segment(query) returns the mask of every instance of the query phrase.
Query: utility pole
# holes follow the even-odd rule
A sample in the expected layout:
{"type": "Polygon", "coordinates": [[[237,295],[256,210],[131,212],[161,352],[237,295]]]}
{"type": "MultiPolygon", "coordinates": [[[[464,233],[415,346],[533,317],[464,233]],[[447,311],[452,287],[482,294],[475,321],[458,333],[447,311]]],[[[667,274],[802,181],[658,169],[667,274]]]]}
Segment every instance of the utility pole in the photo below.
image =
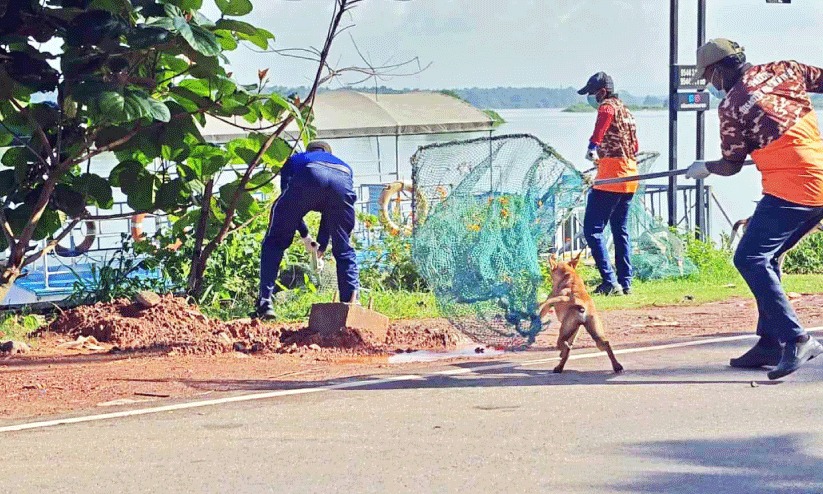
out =
{"type": "MultiPolygon", "coordinates": [[[[677,104],[678,70],[677,66],[678,50],[678,17],[679,11],[678,0],[670,0],[670,45],[669,62],[670,68],[669,91],[669,151],[668,170],[677,170],[677,104]]],[[[677,226],[677,176],[672,174],[669,178],[667,199],[668,213],[668,226],[677,226]]]]}
{"type": "MultiPolygon", "coordinates": [[[[706,217],[706,210],[705,206],[706,198],[704,194],[704,179],[696,180],[696,210],[695,219],[697,230],[697,238],[705,240],[709,236],[708,227],[710,219],[706,217]]],[[[696,115],[696,160],[703,160],[705,148],[705,112],[699,110],[696,115]]],[[[705,43],[706,7],[706,0],[698,0],[698,13],[697,46],[698,48],[705,43]]]]}

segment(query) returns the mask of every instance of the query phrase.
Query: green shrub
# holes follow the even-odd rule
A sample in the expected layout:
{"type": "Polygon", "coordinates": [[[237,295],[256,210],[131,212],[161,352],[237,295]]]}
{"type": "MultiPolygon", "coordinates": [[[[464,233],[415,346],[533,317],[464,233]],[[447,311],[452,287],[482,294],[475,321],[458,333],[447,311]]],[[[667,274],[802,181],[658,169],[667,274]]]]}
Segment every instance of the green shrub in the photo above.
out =
{"type": "Polygon", "coordinates": [[[786,255],[783,266],[784,272],[790,274],[823,274],[823,233],[819,232],[808,236],[786,255]]]}

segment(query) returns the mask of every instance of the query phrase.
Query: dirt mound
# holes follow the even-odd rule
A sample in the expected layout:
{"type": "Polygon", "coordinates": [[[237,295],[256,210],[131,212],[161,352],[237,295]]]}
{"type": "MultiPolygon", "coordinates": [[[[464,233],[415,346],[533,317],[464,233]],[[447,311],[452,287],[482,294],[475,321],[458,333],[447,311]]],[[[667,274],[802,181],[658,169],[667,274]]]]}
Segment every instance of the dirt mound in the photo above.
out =
{"type": "Polygon", "coordinates": [[[64,312],[47,327],[48,331],[73,337],[92,336],[101,342],[107,342],[124,351],[149,350],[165,350],[185,354],[215,354],[233,351],[277,351],[280,347],[280,329],[263,324],[259,321],[247,319],[227,323],[209,318],[183,299],[165,295],[154,307],[144,308],[125,299],[118,300],[112,303],[100,303],[90,306],[81,306],[64,312]]]}
{"type": "Polygon", "coordinates": [[[469,339],[452,326],[447,320],[439,319],[424,319],[422,320],[401,320],[392,322],[389,328],[385,344],[379,345],[370,345],[363,341],[357,331],[344,327],[335,332],[323,335],[313,332],[307,328],[292,331],[286,330],[282,333],[281,342],[286,349],[291,346],[304,347],[315,345],[327,349],[338,349],[371,353],[393,352],[399,349],[408,351],[415,350],[442,350],[453,349],[460,343],[472,343],[469,339]]]}
{"type": "Polygon", "coordinates": [[[265,351],[283,353],[300,353],[319,350],[363,354],[419,349],[436,350],[453,348],[465,338],[446,321],[440,319],[396,321],[391,324],[385,345],[372,346],[364,343],[356,332],[345,328],[332,335],[321,336],[304,327],[284,325],[271,326],[257,320],[243,319],[227,322],[209,318],[184,300],[169,295],[160,298],[156,304],[147,308],[125,299],[66,310],[44,330],[74,338],[81,336],[92,336],[100,342],[107,343],[122,351],[156,350],[182,354],[211,355],[236,351],[248,353],[265,351]]]}

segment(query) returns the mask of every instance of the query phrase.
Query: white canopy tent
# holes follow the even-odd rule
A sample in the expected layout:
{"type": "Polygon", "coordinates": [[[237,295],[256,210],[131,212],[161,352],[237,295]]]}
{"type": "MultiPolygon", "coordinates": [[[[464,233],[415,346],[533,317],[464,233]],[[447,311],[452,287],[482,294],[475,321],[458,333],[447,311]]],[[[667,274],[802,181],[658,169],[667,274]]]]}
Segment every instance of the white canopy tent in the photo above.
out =
{"type": "MultiPolygon", "coordinates": [[[[395,94],[371,94],[341,90],[320,93],[315,97],[314,120],[318,139],[376,138],[378,156],[380,152],[380,137],[395,137],[395,175],[399,178],[399,136],[442,134],[468,132],[492,132],[494,124],[492,119],[482,111],[459,99],[438,92],[415,92],[395,94]]],[[[223,143],[236,138],[245,136],[248,132],[219,119],[207,116],[206,125],[200,132],[208,142],[223,143]]],[[[263,121],[252,125],[240,117],[234,117],[231,121],[248,128],[261,128],[270,127],[271,123],[263,121]]],[[[290,136],[296,136],[298,132],[297,124],[292,123],[285,131],[290,136]]]]}
{"type": "MultiPolygon", "coordinates": [[[[351,91],[332,91],[318,94],[315,99],[314,109],[317,137],[321,139],[432,134],[462,132],[491,131],[493,126],[493,120],[483,112],[463,101],[441,93],[431,92],[415,92],[396,94],[369,94],[351,91]]],[[[206,126],[202,130],[202,134],[209,142],[223,142],[246,135],[247,132],[215,118],[207,116],[206,126]]],[[[259,128],[270,126],[269,121],[250,124],[240,117],[234,117],[233,121],[246,127],[259,128]]],[[[296,134],[297,126],[293,124],[286,129],[291,134],[296,134]]]]}

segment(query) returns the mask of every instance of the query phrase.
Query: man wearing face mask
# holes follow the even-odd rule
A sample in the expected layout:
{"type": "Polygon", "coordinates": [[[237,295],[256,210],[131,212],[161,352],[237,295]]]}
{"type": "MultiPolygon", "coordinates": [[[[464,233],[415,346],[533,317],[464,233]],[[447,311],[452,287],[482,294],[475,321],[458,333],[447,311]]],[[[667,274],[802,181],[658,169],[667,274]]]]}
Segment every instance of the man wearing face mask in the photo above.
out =
{"type": "MultiPolygon", "coordinates": [[[[630,257],[631,253],[628,225],[629,208],[638,185],[636,181],[615,184],[594,185],[588,196],[584,220],[584,234],[602,278],[602,283],[593,291],[600,295],[631,294],[632,269],[630,257]],[[607,224],[611,227],[615,249],[615,264],[617,276],[609,260],[603,233],[607,224]]],[[[577,94],[586,94],[589,104],[598,110],[594,133],[590,138],[586,158],[597,165],[597,180],[638,175],[635,158],[638,148],[635,119],[614,91],[613,79],[603,72],[598,72],[589,78],[587,83],[577,94]]]]}
{"type": "Polygon", "coordinates": [[[791,61],[781,61],[759,65],[748,64],[742,47],[728,39],[712,39],[697,50],[697,78],[703,76],[723,97],[719,107],[722,160],[692,164],[686,177],[698,179],[714,174],[729,176],[739,172],[749,153],[762,175],[763,197],[759,202],[735,253],[734,263],[753,293],[758,309],[757,333],[761,338],[751,350],[730,362],[731,367],[750,368],[777,366],[767,374],[770,379],[777,379],[792,373],[809,360],[823,353],[823,346],[805,331],[781,286],[780,258],[823,219],[823,146],[815,112],[808,93],[823,93],[823,69],[791,61]]]}

